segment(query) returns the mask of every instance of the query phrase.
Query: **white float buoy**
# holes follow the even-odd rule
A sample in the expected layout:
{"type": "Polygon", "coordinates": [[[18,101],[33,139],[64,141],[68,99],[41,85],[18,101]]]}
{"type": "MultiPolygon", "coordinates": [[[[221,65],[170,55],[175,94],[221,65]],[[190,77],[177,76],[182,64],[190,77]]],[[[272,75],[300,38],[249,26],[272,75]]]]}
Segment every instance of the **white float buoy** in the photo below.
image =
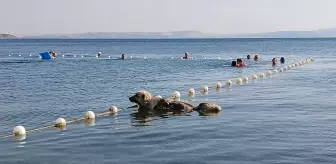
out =
{"type": "Polygon", "coordinates": [[[242,83],[242,78],[237,78],[236,81],[238,84],[242,83]]]}
{"type": "Polygon", "coordinates": [[[132,56],[129,57],[132,59],[132,56]]]}
{"type": "Polygon", "coordinates": [[[21,54],[18,56],[21,57],[21,54]]]}
{"type": "Polygon", "coordinates": [[[218,57],[218,61],[219,60],[222,58],[218,57]]]}
{"type": "Polygon", "coordinates": [[[232,85],[232,81],[231,80],[227,80],[226,82],[226,86],[231,86],[232,85]]]}
{"type": "Polygon", "coordinates": [[[279,72],[283,72],[284,70],[285,69],[281,68],[280,67],[279,72]]]}
{"type": "Polygon", "coordinates": [[[26,133],[26,129],[22,126],[16,126],[13,130],[13,135],[16,136],[21,135],[25,135],[26,133]]]}
{"type": "Polygon", "coordinates": [[[266,73],[269,77],[272,73],[272,71],[267,71],[268,72],[266,73]]]}
{"type": "Polygon", "coordinates": [[[295,63],[295,66],[298,67],[300,65],[297,63],[295,63]]]}
{"type": "Polygon", "coordinates": [[[144,59],[147,59],[145,56],[144,59]]]}
{"type": "Polygon", "coordinates": [[[254,80],[255,80],[259,77],[257,75],[253,75],[252,78],[254,80]]]}
{"type": "Polygon", "coordinates": [[[65,56],[66,55],[62,55],[63,59],[65,56]]]}
{"type": "Polygon", "coordinates": [[[263,74],[262,72],[259,76],[262,78],[266,77],[265,76],[264,72],[263,74]]]}
{"type": "Polygon", "coordinates": [[[117,107],[112,105],[111,107],[110,105],[109,111],[112,113],[117,113],[118,112],[118,108],[117,107]]]}
{"type": "Polygon", "coordinates": [[[273,70],[274,73],[278,73],[278,70],[276,69],[273,70]]]}
{"type": "Polygon", "coordinates": [[[82,58],[85,58],[83,57],[85,56],[81,55],[82,58]]]}
{"type": "Polygon", "coordinates": [[[194,96],[195,94],[195,90],[192,88],[191,87],[188,91],[188,95],[190,96],[194,96]]]}
{"type": "Polygon", "coordinates": [[[11,56],[10,54],[9,57],[11,56]]]}
{"type": "Polygon", "coordinates": [[[108,56],[109,60],[111,57],[112,56],[108,56]]]}
{"type": "Polygon", "coordinates": [[[201,86],[201,91],[204,92],[208,92],[208,87],[204,85],[201,86]]]}
{"type": "Polygon", "coordinates": [[[61,118],[58,118],[56,121],[56,125],[55,123],[56,127],[62,127],[66,126],[66,123],[65,119],[61,118]]]}
{"type": "Polygon", "coordinates": [[[31,53],[30,56],[31,57],[32,57],[31,53]]]}
{"type": "Polygon", "coordinates": [[[222,87],[222,84],[219,82],[216,83],[216,88],[218,89],[222,87]]]}
{"type": "Polygon", "coordinates": [[[73,56],[76,58],[76,55],[73,56]]]}
{"type": "Polygon", "coordinates": [[[95,117],[95,116],[94,112],[90,111],[87,111],[85,114],[85,118],[88,119],[94,119],[95,117]]]}
{"type": "Polygon", "coordinates": [[[178,91],[174,91],[172,95],[173,98],[175,99],[179,99],[180,97],[180,92],[178,91]]]}
{"type": "Polygon", "coordinates": [[[248,80],[248,77],[246,76],[241,79],[245,82],[249,81],[248,80]]]}

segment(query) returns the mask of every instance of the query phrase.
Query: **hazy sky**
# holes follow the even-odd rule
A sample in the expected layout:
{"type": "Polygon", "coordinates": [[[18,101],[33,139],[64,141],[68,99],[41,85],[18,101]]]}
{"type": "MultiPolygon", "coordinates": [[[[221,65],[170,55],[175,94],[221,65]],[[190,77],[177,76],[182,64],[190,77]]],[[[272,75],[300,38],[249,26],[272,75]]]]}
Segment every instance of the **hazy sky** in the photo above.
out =
{"type": "Polygon", "coordinates": [[[92,32],[156,32],[193,30],[211,33],[244,33],[274,31],[287,30],[310,30],[314,29],[336,27],[336,0],[0,0],[0,33],[26,34],[69,33],[92,32]]]}

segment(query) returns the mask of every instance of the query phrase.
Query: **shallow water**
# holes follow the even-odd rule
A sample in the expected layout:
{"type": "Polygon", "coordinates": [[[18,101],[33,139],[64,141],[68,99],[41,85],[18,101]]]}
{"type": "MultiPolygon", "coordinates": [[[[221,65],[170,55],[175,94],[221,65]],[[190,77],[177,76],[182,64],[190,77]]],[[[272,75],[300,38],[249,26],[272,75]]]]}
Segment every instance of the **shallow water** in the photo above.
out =
{"type": "Polygon", "coordinates": [[[28,130],[54,124],[55,120],[60,117],[67,119],[82,117],[89,110],[99,113],[107,111],[111,104],[123,108],[133,105],[127,98],[140,89],[147,89],[155,95],[168,97],[176,90],[181,92],[183,100],[188,100],[196,105],[201,102],[215,102],[225,110],[217,116],[199,116],[196,112],[186,116],[155,117],[144,120],[131,117],[132,109],[123,110],[114,116],[98,117],[93,124],[82,122],[68,125],[65,130],[49,129],[28,134],[25,140],[19,141],[9,138],[0,140],[0,163],[149,163],[303,163],[335,163],[336,147],[335,125],[336,119],[335,87],[336,39],[216,39],[176,40],[56,40],[0,40],[0,136],[10,134],[15,126],[22,125],[28,130]],[[275,69],[271,65],[271,58],[285,56],[287,64],[313,56],[316,62],[252,82],[251,75],[275,69]],[[245,58],[246,53],[260,53],[261,61],[247,61],[247,68],[230,68],[231,59],[239,57],[245,58]],[[218,92],[213,88],[219,80],[223,84],[227,80],[242,76],[249,76],[248,84],[234,85],[230,88],[223,88],[218,92]],[[56,61],[40,61],[37,53],[52,50],[59,54],[56,61]],[[211,87],[207,96],[198,93],[202,84],[211,87]],[[197,93],[194,99],[187,98],[188,88],[195,88],[197,93]],[[195,60],[180,60],[186,50],[191,53],[195,60]],[[115,60],[122,53],[126,53],[130,60],[115,60]],[[103,54],[103,58],[96,58],[95,54],[100,50],[103,54]]]}

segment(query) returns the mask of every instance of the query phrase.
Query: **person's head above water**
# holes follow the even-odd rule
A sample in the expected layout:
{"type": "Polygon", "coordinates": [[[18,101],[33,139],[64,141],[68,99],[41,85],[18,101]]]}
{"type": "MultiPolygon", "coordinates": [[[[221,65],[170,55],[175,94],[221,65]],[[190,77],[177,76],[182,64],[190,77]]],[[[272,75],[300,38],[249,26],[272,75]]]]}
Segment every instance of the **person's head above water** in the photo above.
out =
{"type": "Polygon", "coordinates": [[[238,67],[244,67],[245,65],[245,64],[242,60],[241,58],[237,58],[236,65],[238,67]]]}
{"type": "Polygon", "coordinates": [[[249,55],[247,55],[247,59],[250,59],[252,57],[249,55]]]}
{"type": "Polygon", "coordinates": [[[188,52],[185,52],[185,57],[184,55],[183,59],[190,59],[191,58],[188,52]]]}
{"type": "Polygon", "coordinates": [[[277,64],[277,58],[273,58],[272,60],[272,64],[275,65],[277,64]]]}
{"type": "Polygon", "coordinates": [[[285,58],[283,57],[281,57],[280,61],[281,63],[285,63],[285,58]]]}
{"type": "Polygon", "coordinates": [[[122,54],[121,57],[121,59],[125,59],[125,54],[122,54]]]}
{"type": "Polygon", "coordinates": [[[237,66],[237,62],[236,61],[232,61],[231,66],[236,67],[237,66]]]}
{"type": "Polygon", "coordinates": [[[260,58],[259,55],[255,55],[254,58],[254,60],[258,60],[260,58]]]}
{"type": "Polygon", "coordinates": [[[243,63],[243,62],[241,58],[237,58],[237,64],[242,63],[243,63]]]}

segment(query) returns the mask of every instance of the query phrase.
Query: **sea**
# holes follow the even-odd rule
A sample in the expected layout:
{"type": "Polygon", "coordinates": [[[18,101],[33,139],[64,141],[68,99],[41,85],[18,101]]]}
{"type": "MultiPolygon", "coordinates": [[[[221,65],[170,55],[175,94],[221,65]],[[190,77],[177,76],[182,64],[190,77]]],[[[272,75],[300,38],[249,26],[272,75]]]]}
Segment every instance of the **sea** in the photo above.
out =
{"type": "Polygon", "coordinates": [[[247,39],[237,39],[0,39],[0,164],[56,164],[60,163],[79,164],[131,163],[138,164],[176,164],[180,163],[209,164],[225,163],[232,164],[278,164],[282,163],[309,164],[327,164],[336,163],[336,82],[336,39],[330,38],[284,39],[255,38],[247,39]],[[134,105],[128,98],[143,89],[151,92],[153,96],[159,95],[167,99],[176,91],[180,92],[182,100],[197,105],[203,102],[210,102],[220,105],[223,111],[216,115],[202,116],[196,112],[178,116],[135,117],[136,109],[126,108],[134,105]],[[111,104],[119,109],[119,114],[95,117],[96,119],[70,123],[64,128],[41,128],[55,124],[56,119],[63,118],[67,121],[83,118],[87,111],[92,111],[97,115],[108,111],[111,104]],[[253,80],[252,76],[257,75],[303,61],[310,57],[315,61],[284,71],[253,80]],[[41,60],[38,53],[53,51],[57,52],[57,60],[41,60]],[[27,131],[27,135],[12,137],[13,128],[22,125],[27,131]],[[231,67],[231,61],[241,57],[248,66],[240,68],[231,67]],[[272,58],[279,58],[285,57],[285,63],[272,66],[272,58]],[[246,59],[247,54],[261,56],[258,61],[246,59]],[[241,77],[248,77],[248,81],[237,85],[236,80],[241,77]],[[192,60],[181,59],[186,51],[192,56],[192,60]],[[193,97],[188,96],[188,91],[191,87],[197,92],[193,97]],[[199,92],[204,85],[209,87],[207,94],[199,92]],[[224,86],[228,79],[232,81],[232,87],[224,86]],[[215,87],[219,81],[223,87],[218,91],[215,87]],[[122,53],[126,54],[126,60],[119,60],[122,53]],[[101,58],[96,56],[98,52],[102,53],[101,58]]]}

